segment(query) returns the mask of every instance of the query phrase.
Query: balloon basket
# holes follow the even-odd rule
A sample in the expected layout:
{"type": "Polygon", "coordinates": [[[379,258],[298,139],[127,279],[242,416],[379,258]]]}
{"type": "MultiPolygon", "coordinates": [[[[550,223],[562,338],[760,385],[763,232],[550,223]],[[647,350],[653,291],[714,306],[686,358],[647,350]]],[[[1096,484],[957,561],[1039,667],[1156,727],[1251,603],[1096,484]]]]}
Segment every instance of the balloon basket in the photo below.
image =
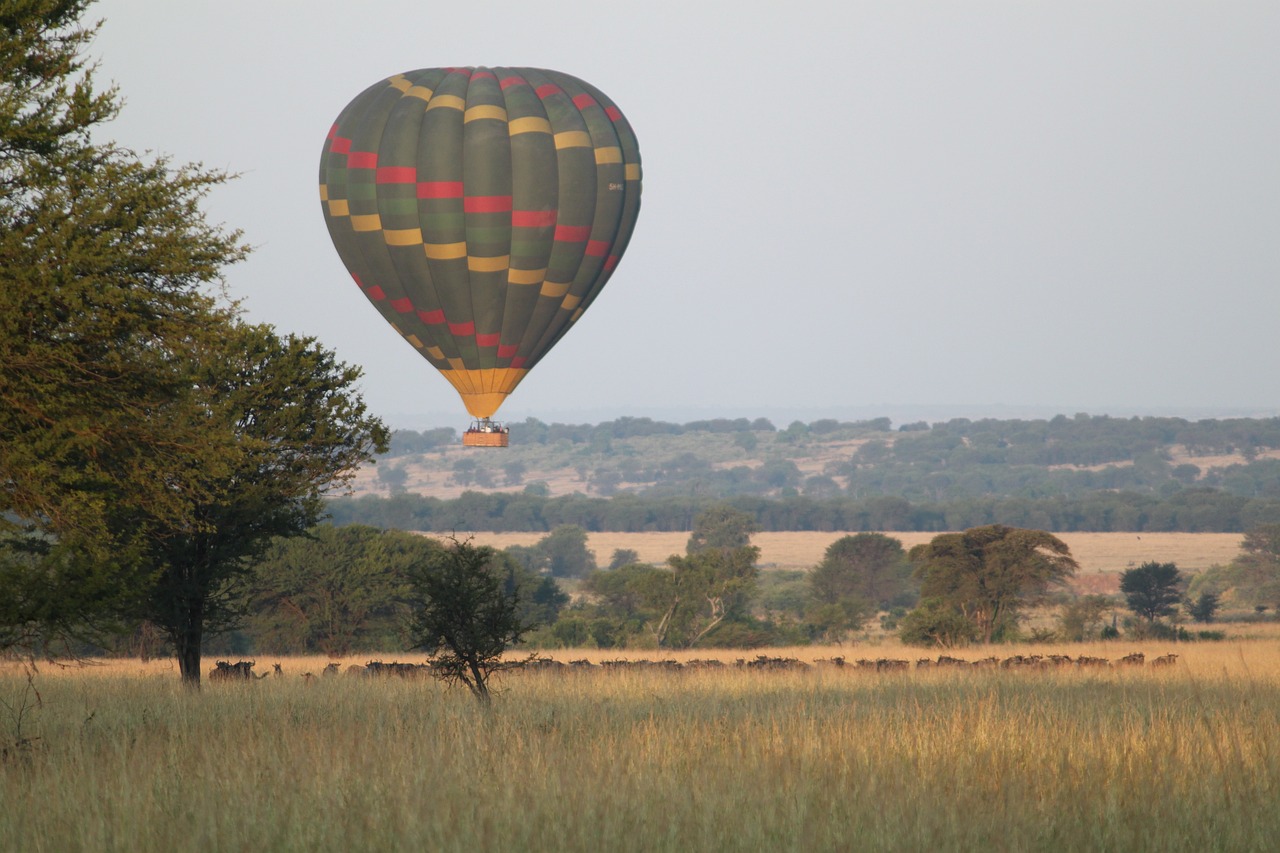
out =
{"type": "Polygon", "coordinates": [[[470,447],[509,447],[509,428],[502,424],[483,419],[473,422],[463,435],[463,445],[470,447]]]}

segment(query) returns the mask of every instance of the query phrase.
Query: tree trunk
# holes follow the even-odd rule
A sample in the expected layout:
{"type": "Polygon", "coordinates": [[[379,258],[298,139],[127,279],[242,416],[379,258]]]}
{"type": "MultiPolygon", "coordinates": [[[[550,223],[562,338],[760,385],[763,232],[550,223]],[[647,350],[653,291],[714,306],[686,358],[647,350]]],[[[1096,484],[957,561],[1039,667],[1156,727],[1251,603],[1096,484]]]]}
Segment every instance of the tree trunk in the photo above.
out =
{"type": "Polygon", "coordinates": [[[179,663],[182,683],[193,689],[199,689],[201,680],[201,661],[203,630],[203,608],[198,604],[193,604],[183,609],[184,624],[175,627],[173,639],[179,663]]]}

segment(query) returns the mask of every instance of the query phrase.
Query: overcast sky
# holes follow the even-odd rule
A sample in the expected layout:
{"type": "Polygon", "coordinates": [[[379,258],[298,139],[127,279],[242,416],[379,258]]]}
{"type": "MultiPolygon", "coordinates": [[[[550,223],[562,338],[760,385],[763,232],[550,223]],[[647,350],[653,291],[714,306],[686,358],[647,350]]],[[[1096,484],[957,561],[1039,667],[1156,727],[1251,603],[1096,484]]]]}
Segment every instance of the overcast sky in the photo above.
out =
{"type": "Polygon", "coordinates": [[[106,21],[94,47],[101,81],[120,85],[125,112],[102,133],[128,146],[243,174],[208,200],[209,218],[243,230],[257,252],[227,274],[250,319],[312,336],[365,370],[364,393],[373,410],[397,427],[465,426],[468,417],[450,386],[387,325],[354,285],[329,241],[316,189],[321,143],[341,108],[367,86],[398,71],[451,65],[530,66],[558,69],[590,81],[618,103],[637,133],[644,167],[643,204],[635,235],[610,284],[578,324],[520,385],[498,417],[594,421],[629,415],[681,420],[722,416],[816,417],[1075,414],[1280,414],[1280,2],[1151,0],[791,2],[409,2],[101,0],[88,14],[106,21]]]}

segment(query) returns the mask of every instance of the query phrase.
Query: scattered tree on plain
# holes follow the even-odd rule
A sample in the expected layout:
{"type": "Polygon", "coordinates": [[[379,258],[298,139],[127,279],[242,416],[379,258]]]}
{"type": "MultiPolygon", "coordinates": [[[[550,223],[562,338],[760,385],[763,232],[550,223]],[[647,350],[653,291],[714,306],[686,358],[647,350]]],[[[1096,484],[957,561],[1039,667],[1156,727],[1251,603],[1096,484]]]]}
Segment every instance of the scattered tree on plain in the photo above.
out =
{"type": "Polygon", "coordinates": [[[489,677],[504,666],[503,656],[508,648],[520,642],[525,633],[534,627],[522,612],[515,562],[491,548],[474,546],[468,541],[452,540],[448,546],[437,546],[410,570],[414,612],[411,634],[415,648],[423,649],[431,656],[434,675],[449,683],[463,683],[483,706],[491,704],[489,677]]]}
{"type": "Polygon", "coordinates": [[[1022,607],[1043,600],[1049,589],[1065,584],[1078,568],[1065,543],[1046,531],[991,525],[937,536],[930,542],[913,548],[909,557],[917,564],[916,575],[920,579],[922,599],[931,599],[930,612],[941,614],[958,613],[973,624],[977,638],[985,643],[1011,637],[1016,629],[1019,611],[1022,607]]]}
{"type": "Polygon", "coordinates": [[[1150,624],[1159,618],[1174,615],[1182,598],[1181,586],[1183,579],[1175,564],[1149,561],[1136,568],[1127,570],[1121,576],[1120,589],[1130,610],[1150,624]]]}

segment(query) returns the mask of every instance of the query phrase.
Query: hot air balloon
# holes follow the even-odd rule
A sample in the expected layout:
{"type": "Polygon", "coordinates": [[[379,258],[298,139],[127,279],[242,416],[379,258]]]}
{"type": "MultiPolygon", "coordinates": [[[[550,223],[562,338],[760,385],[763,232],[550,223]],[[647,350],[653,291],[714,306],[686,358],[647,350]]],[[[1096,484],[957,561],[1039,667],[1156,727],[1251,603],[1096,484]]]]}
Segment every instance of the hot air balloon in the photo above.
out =
{"type": "Polygon", "coordinates": [[[370,86],[347,105],[331,128],[322,152],[319,181],[324,218],[338,253],[358,286],[392,327],[451,382],[475,421],[463,440],[469,444],[506,446],[507,432],[490,420],[513,389],[584,313],[609,279],[632,235],[640,204],[641,165],[635,136],[619,109],[601,91],[568,74],[540,68],[426,68],[395,75],[370,86]]]}

